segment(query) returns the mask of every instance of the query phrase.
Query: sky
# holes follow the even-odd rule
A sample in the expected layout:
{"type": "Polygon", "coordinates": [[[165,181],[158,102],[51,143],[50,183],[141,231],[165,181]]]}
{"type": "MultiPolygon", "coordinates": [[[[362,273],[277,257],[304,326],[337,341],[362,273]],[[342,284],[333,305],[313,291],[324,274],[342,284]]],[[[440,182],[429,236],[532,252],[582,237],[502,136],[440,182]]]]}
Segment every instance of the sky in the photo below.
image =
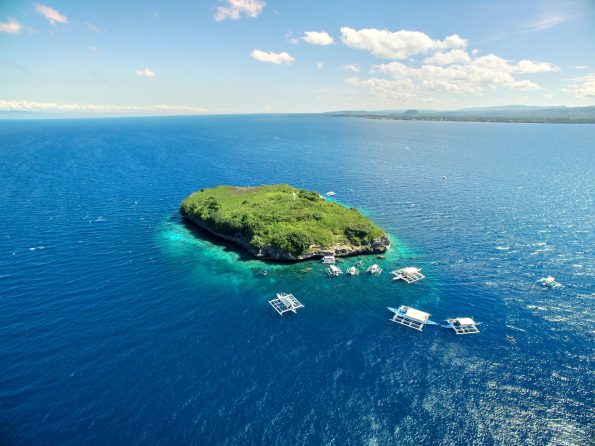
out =
{"type": "Polygon", "coordinates": [[[50,113],[128,115],[320,112],[337,110],[450,109],[518,104],[583,106],[595,104],[595,0],[487,0],[427,1],[373,0],[360,1],[202,0],[106,0],[102,1],[44,0],[40,3],[16,0],[0,0],[0,111],[15,110],[50,113]]]}

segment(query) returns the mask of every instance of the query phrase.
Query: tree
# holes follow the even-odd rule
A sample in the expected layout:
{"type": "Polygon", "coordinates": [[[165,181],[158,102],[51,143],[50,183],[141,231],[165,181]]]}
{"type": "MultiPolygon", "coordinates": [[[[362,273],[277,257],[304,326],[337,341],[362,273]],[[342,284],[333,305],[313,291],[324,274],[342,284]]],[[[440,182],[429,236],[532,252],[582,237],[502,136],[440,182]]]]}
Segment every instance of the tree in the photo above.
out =
{"type": "Polygon", "coordinates": [[[304,253],[314,242],[312,238],[303,232],[294,231],[277,234],[273,239],[273,245],[282,251],[286,251],[295,257],[304,253]]]}

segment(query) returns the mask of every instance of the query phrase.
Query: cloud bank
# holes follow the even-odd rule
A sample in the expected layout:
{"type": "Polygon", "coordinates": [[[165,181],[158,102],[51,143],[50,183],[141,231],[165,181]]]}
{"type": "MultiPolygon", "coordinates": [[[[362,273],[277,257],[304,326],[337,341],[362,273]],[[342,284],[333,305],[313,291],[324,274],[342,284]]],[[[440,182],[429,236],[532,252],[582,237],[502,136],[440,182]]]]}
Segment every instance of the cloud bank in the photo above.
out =
{"type": "Polygon", "coordinates": [[[7,111],[53,112],[70,112],[93,113],[121,113],[132,114],[147,113],[170,114],[189,113],[193,114],[204,113],[208,110],[202,107],[183,105],[174,105],[160,104],[139,106],[137,105],[114,105],[92,104],[68,104],[49,102],[40,102],[21,100],[4,100],[0,99],[0,111],[7,111]]]}
{"type": "Polygon", "coordinates": [[[570,80],[569,86],[562,89],[563,92],[570,94],[579,99],[595,98],[595,72],[591,73],[592,74],[571,79],[570,80]]]}
{"type": "Polygon", "coordinates": [[[520,91],[536,91],[544,89],[531,80],[515,78],[515,74],[540,73],[560,70],[559,68],[549,63],[524,60],[517,63],[512,63],[494,54],[473,58],[467,53],[452,55],[445,53],[438,53],[427,59],[421,67],[412,67],[396,61],[384,64],[373,65],[371,71],[374,76],[368,79],[351,78],[346,81],[352,85],[371,89],[374,96],[393,99],[421,99],[425,96],[429,97],[433,92],[446,92],[460,94],[482,95],[487,91],[492,91],[498,88],[520,91]]]}
{"type": "Polygon", "coordinates": [[[465,48],[468,42],[455,34],[449,36],[443,40],[435,40],[431,38],[423,32],[402,30],[396,32],[392,32],[384,29],[364,29],[358,30],[348,27],[341,27],[341,38],[344,44],[349,47],[367,51],[379,58],[392,59],[405,59],[415,55],[427,53],[432,50],[439,50],[455,48],[465,48]]]}
{"type": "MultiPolygon", "coordinates": [[[[389,62],[371,66],[372,76],[368,78],[352,77],[346,80],[349,85],[369,89],[373,96],[384,99],[419,101],[432,101],[437,93],[449,93],[455,95],[475,95],[480,96],[499,88],[516,91],[541,91],[551,93],[532,80],[528,79],[519,79],[518,76],[559,71],[559,67],[551,63],[526,59],[516,62],[507,60],[494,54],[478,56],[476,51],[467,52],[467,41],[455,33],[441,40],[432,38],[423,32],[402,30],[394,32],[388,30],[370,29],[357,30],[347,27],[341,28],[342,40],[348,47],[367,51],[378,58],[393,59],[389,62]],[[421,55],[427,56],[422,60],[418,60],[421,55]]],[[[589,81],[576,81],[570,88],[584,96],[590,91],[589,81]]],[[[342,68],[356,73],[358,71],[349,64],[342,68]]]]}

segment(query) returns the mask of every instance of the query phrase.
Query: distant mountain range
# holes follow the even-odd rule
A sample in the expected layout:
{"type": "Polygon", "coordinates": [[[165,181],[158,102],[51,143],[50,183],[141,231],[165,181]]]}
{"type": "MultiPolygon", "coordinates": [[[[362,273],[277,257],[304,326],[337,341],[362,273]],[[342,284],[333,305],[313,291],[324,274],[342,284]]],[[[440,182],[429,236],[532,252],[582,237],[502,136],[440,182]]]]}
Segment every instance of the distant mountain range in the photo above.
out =
{"type": "Polygon", "coordinates": [[[595,123],[595,106],[581,107],[575,107],[557,106],[549,107],[514,105],[505,106],[470,108],[444,111],[415,109],[368,111],[339,111],[326,113],[327,115],[376,119],[413,120],[440,121],[496,122],[539,123],[595,123]]]}

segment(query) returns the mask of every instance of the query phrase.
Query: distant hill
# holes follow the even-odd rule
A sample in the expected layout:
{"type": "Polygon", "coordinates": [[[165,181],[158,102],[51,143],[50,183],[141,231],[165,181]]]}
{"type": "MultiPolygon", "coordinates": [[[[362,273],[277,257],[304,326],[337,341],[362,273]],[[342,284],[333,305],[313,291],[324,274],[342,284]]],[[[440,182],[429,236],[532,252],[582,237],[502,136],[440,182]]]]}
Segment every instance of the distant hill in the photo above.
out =
{"type": "Polygon", "coordinates": [[[379,119],[448,121],[489,122],[548,123],[595,123],[595,106],[581,107],[556,106],[550,107],[511,105],[507,106],[472,108],[448,111],[430,110],[415,110],[351,111],[331,112],[327,115],[379,119]]]}

